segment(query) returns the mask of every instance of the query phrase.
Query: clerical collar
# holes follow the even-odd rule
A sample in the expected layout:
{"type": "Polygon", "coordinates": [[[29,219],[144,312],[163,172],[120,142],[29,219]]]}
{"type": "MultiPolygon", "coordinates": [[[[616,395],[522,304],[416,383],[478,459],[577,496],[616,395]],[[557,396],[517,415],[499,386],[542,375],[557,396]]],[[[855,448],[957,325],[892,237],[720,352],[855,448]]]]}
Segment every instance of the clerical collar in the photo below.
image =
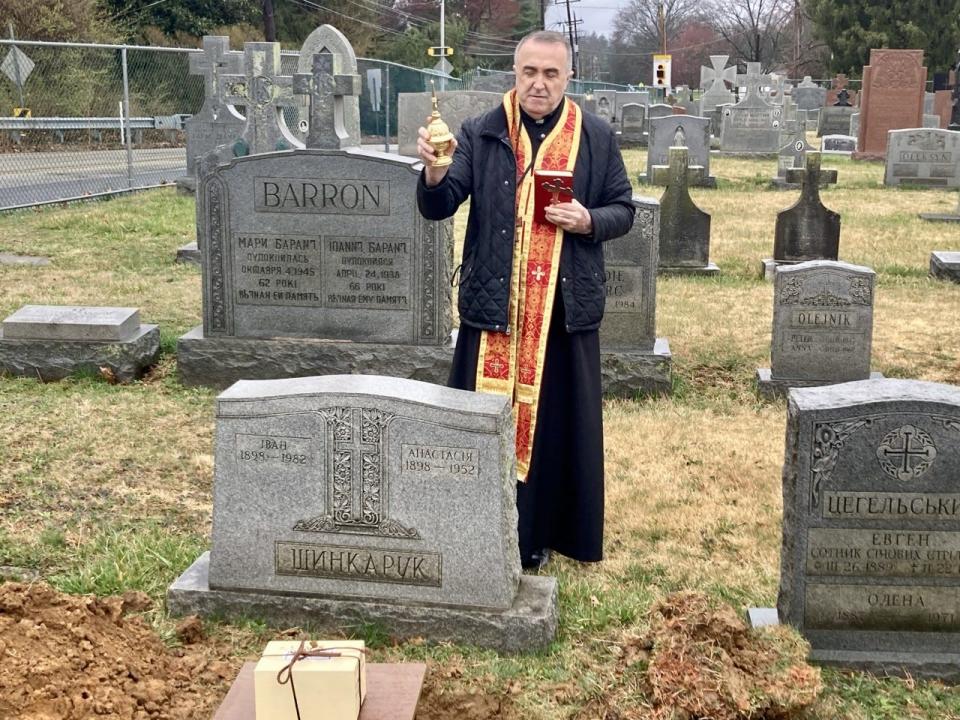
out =
{"type": "Polygon", "coordinates": [[[538,119],[532,117],[521,107],[521,115],[525,125],[546,126],[552,126],[555,122],[559,114],[565,103],[565,96],[556,108],[542,118],[538,119]]]}

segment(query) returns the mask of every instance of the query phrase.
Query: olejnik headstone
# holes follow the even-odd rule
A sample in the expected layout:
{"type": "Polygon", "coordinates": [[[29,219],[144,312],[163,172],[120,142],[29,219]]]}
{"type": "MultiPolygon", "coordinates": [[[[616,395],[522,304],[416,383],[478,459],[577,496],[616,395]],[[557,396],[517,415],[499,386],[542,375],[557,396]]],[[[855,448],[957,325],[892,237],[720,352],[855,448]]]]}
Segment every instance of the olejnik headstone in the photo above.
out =
{"type": "Polygon", "coordinates": [[[960,390],[953,386],[906,380],[873,380],[792,391],[789,397],[783,489],[784,520],[778,612],[780,620],[797,628],[812,645],[811,659],[820,663],[867,669],[882,674],[932,675],[955,681],[960,679],[960,400],[960,390]]]}

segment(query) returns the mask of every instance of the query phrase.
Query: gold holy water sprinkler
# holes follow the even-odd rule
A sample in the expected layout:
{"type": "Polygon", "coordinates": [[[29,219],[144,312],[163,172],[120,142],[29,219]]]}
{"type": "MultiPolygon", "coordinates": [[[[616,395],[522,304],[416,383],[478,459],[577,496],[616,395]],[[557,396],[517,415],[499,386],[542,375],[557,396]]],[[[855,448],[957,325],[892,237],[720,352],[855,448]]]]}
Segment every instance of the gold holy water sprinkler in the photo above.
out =
{"type": "Polygon", "coordinates": [[[442,119],[438,107],[438,100],[436,95],[434,81],[431,79],[432,93],[432,113],[427,128],[429,135],[429,142],[435,153],[436,159],[431,166],[436,167],[443,167],[452,164],[452,158],[446,154],[451,145],[454,138],[447,125],[442,119]]]}

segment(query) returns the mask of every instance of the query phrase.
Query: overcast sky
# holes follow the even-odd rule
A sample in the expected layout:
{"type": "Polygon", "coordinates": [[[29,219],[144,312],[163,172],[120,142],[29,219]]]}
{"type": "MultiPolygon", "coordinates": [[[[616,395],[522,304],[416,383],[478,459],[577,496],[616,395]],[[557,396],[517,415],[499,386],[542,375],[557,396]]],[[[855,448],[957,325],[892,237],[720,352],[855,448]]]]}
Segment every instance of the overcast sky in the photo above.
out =
{"type": "MultiPolygon", "coordinates": [[[[594,32],[608,36],[612,36],[614,18],[619,7],[626,3],[621,0],[579,0],[570,4],[571,13],[575,18],[583,20],[578,30],[581,35],[587,35],[594,32]]],[[[546,6],[545,15],[545,22],[548,29],[565,29],[550,23],[566,22],[566,5],[564,1],[546,6]]]]}

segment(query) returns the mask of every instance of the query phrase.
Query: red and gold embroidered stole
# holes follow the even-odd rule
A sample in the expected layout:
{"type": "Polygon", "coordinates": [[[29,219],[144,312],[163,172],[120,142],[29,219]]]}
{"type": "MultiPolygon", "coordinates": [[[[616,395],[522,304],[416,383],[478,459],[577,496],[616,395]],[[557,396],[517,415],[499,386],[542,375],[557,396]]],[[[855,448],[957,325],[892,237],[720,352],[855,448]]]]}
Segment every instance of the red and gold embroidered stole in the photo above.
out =
{"type": "MultiPolygon", "coordinates": [[[[517,186],[515,211],[516,221],[511,279],[508,327],[506,332],[482,331],[476,381],[476,391],[506,395],[512,398],[516,438],[517,474],[519,482],[525,481],[529,471],[548,334],[558,279],[563,231],[551,223],[534,221],[534,175],[528,168],[532,154],[531,141],[522,123],[516,89],[504,94],[503,102],[516,163],[517,186]]],[[[568,99],[558,122],[542,143],[533,169],[573,171],[581,138],[582,122],[581,109],[568,99]]]]}

